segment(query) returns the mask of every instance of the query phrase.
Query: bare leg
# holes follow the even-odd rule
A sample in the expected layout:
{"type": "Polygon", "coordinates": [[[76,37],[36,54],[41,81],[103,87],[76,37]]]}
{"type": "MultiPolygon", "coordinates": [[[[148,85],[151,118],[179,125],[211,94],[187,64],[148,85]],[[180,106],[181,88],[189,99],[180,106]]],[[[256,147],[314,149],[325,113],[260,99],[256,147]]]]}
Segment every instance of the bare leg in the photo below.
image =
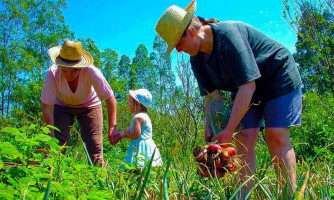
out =
{"type": "MultiPolygon", "coordinates": [[[[255,173],[256,168],[256,164],[255,145],[258,137],[259,129],[260,128],[253,128],[249,129],[245,129],[238,133],[235,138],[237,146],[237,154],[240,155],[243,162],[242,164],[244,167],[240,169],[239,181],[241,184],[248,179],[251,175],[255,173]]],[[[240,195],[241,199],[243,199],[245,194],[247,194],[253,184],[253,181],[250,181],[246,186],[246,187],[242,189],[242,193],[240,195]]]]}
{"type": "Polygon", "coordinates": [[[292,195],[296,186],[296,160],[295,153],[290,140],[290,128],[266,128],[265,133],[266,131],[266,142],[268,146],[269,152],[274,162],[274,166],[277,174],[280,178],[280,170],[284,178],[285,179],[281,179],[282,185],[291,184],[285,180],[291,181],[293,188],[289,187],[291,195],[292,195]]]}

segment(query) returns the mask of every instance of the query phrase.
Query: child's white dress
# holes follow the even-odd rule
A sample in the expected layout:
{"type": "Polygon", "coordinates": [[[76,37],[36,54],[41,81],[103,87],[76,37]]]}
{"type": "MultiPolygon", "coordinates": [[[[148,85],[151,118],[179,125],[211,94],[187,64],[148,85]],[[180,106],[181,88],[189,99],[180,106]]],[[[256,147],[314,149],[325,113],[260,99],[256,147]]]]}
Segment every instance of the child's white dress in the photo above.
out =
{"type": "Polygon", "coordinates": [[[136,164],[136,166],[140,168],[144,167],[148,160],[150,160],[153,154],[154,150],[155,150],[154,160],[153,158],[152,166],[162,166],[163,164],[159,150],[156,145],[152,138],[152,125],[151,121],[147,113],[140,112],[142,113],[137,113],[132,120],[130,126],[130,132],[133,132],[133,127],[135,119],[139,117],[143,119],[144,119],[143,126],[142,124],[141,131],[141,135],[139,138],[132,140],[131,141],[129,148],[127,152],[127,156],[125,157],[125,161],[128,163],[132,164],[136,164]]]}

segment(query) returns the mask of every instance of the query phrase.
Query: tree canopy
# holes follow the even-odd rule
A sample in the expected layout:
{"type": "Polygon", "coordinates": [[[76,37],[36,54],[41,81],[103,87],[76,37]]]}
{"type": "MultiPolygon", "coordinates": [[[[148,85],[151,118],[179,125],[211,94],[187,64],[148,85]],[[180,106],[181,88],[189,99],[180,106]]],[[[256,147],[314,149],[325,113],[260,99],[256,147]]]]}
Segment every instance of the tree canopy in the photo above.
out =
{"type": "Polygon", "coordinates": [[[299,65],[304,84],[307,90],[317,91],[320,94],[330,94],[334,97],[334,15],[334,0],[319,0],[315,1],[301,0],[285,0],[283,2],[285,9],[283,15],[286,20],[297,33],[298,40],[296,44],[296,52],[294,55],[295,60],[299,65]]]}

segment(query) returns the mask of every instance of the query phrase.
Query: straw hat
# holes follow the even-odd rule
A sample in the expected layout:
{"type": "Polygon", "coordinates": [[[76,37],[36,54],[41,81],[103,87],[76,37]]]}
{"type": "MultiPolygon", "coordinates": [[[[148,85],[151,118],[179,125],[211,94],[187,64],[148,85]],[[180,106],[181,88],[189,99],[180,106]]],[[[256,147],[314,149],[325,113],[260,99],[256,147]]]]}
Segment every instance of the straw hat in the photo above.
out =
{"type": "Polygon", "coordinates": [[[146,107],[149,107],[152,101],[152,96],[150,92],[146,89],[140,89],[136,90],[129,90],[129,93],[133,98],[146,107]]]}
{"type": "Polygon", "coordinates": [[[167,50],[167,56],[168,58],[170,54],[174,47],[176,46],[180,39],[183,33],[191,21],[194,15],[196,8],[196,1],[192,1],[187,7],[185,10],[177,6],[173,5],[169,7],[161,17],[158,22],[155,28],[156,31],[159,35],[166,43],[168,47],[167,50]]]}
{"type": "Polygon", "coordinates": [[[87,67],[93,64],[93,59],[92,55],[88,52],[82,49],[81,43],[76,41],[74,41],[66,40],[63,44],[62,46],[58,46],[50,48],[48,51],[49,54],[52,62],[57,65],[60,66],[70,67],[75,68],[82,68],[87,67]]]}

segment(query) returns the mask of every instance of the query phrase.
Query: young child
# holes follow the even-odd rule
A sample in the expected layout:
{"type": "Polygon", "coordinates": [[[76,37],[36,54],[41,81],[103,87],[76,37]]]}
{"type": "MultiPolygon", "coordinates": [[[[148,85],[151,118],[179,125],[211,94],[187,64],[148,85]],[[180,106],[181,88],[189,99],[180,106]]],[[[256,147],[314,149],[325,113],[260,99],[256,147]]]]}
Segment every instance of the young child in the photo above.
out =
{"type": "Polygon", "coordinates": [[[130,164],[135,164],[139,168],[143,168],[147,161],[151,159],[151,158],[155,149],[154,158],[152,164],[153,167],[162,166],[163,163],[160,154],[159,150],[156,145],[152,138],[152,124],[150,119],[147,113],[147,107],[149,107],[152,101],[152,96],[150,92],[146,89],[139,89],[137,90],[130,90],[128,102],[129,110],[134,116],[128,129],[121,133],[114,135],[113,140],[114,144],[118,143],[122,138],[127,138],[131,140],[129,148],[127,151],[127,156],[125,157],[125,161],[130,164]]]}

